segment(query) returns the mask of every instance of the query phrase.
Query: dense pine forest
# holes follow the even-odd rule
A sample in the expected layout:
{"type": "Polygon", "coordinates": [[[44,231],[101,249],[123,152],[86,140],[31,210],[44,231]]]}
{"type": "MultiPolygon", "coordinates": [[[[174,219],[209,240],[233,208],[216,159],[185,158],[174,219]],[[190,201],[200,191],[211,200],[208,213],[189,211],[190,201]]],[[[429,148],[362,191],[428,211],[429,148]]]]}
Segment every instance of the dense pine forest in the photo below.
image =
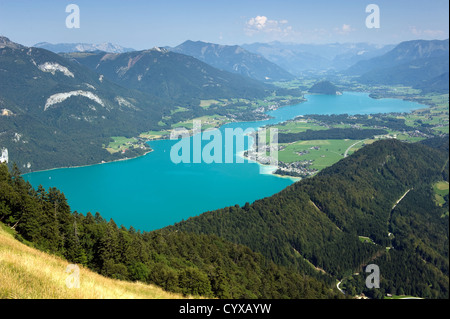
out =
{"type": "Polygon", "coordinates": [[[302,140],[318,140],[341,139],[349,139],[358,140],[372,138],[377,135],[384,135],[389,133],[385,130],[381,129],[362,129],[364,130],[353,128],[344,129],[342,128],[333,128],[321,131],[313,130],[308,130],[304,132],[296,133],[279,134],[278,139],[279,143],[290,143],[302,140]]]}
{"type": "MultiPolygon", "coordinates": [[[[296,183],[274,196],[240,207],[231,207],[203,214],[168,228],[198,233],[216,234],[227,240],[247,246],[275,262],[300,272],[313,272],[311,265],[338,279],[344,279],[355,273],[361,273],[367,264],[374,263],[380,266],[382,287],[378,290],[364,291],[370,296],[379,298],[388,293],[393,294],[400,292],[426,298],[448,298],[448,278],[449,273],[448,195],[444,206],[435,203],[432,183],[443,180],[448,181],[448,137],[435,139],[419,144],[408,144],[393,140],[380,141],[365,147],[351,156],[324,170],[316,176],[296,183]],[[370,242],[363,241],[364,237],[369,238],[370,242]]],[[[358,276],[359,285],[355,292],[364,290],[364,281],[358,276]]]]}
{"type": "Polygon", "coordinates": [[[0,163],[0,221],[16,230],[16,238],[29,245],[49,253],[64,257],[69,262],[83,265],[105,276],[117,279],[156,284],[169,291],[191,295],[220,298],[294,298],[341,298],[340,293],[331,285],[277,265],[268,259],[244,246],[228,242],[214,235],[206,235],[164,230],[149,232],[142,232],[117,226],[113,220],[107,221],[98,213],[82,215],[76,212],[72,212],[63,193],[54,188],[46,190],[41,187],[35,190],[29,183],[24,181],[15,166],[10,173],[6,165],[0,163]]]}
{"type": "Polygon", "coordinates": [[[83,265],[105,276],[118,279],[156,284],[169,291],[192,295],[222,298],[345,298],[336,288],[336,281],[341,279],[348,296],[363,293],[374,298],[382,298],[387,294],[404,294],[427,298],[448,298],[449,259],[448,206],[448,194],[443,205],[436,204],[432,184],[439,181],[448,181],[448,137],[412,144],[391,140],[380,141],[365,147],[351,156],[320,172],[317,176],[297,182],[278,194],[241,207],[237,205],[200,215],[166,228],[151,232],[143,232],[117,225],[113,220],[107,221],[99,214],[72,212],[63,193],[54,188],[46,190],[41,187],[35,189],[21,177],[16,165],[10,172],[5,164],[0,165],[0,222],[16,230],[16,238],[29,245],[64,258],[69,262],[83,265]],[[381,272],[381,289],[367,289],[364,284],[364,266],[371,263],[378,264],[381,272]]]}

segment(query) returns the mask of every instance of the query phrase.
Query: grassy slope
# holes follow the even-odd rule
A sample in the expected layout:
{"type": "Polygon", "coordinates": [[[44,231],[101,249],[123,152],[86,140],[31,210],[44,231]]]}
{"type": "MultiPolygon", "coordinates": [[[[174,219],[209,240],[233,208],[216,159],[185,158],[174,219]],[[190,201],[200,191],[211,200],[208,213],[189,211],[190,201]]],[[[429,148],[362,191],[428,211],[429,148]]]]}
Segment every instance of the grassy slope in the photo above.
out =
{"type": "Polygon", "coordinates": [[[0,223],[0,298],[33,299],[173,299],[184,298],[180,295],[169,293],[156,286],[127,282],[106,278],[80,266],[80,288],[69,289],[66,285],[66,279],[70,274],[65,272],[69,263],[63,259],[50,255],[27,246],[16,240],[11,230],[0,223]]]}

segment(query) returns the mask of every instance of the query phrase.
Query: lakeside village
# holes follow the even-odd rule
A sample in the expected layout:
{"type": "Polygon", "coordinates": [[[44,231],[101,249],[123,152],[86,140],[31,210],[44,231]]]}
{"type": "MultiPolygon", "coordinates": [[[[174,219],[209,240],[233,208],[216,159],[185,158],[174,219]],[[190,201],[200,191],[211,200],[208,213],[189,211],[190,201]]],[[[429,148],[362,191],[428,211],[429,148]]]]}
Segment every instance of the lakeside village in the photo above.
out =
{"type": "MultiPolygon", "coordinates": [[[[278,162],[278,169],[273,174],[284,176],[288,176],[304,178],[310,177],[314,175],[320,171],[316,169],[310,168],[313,164],[313,160],[304,160],[302,161],[298,161],[290,163],[278,162]]],[[[296,153],[300,156],[307,154],[309,154],[309,151],[304,151],[296,153]]],[[[313,146],[309,149],[314,150],[320,150],[320,147],[316,146],[313,146]]],[[[282,151],[286,146],[279,146],[279,151],[282,151]]]]}
{"type": "MultiPolygon", "coordinates": [[[[244,157],[250,160],[255,161],[262,165],[274,165],[274,162],[276,162],[277,169],[272,174],[283,176],[288,176],[292,177],[305,178],[310,177],[318,173],[317,169],[309,168],[313,164],[313,160],[307,160],[299,161],[288,163],[282,162],[277,159],[275,159],[271,156],[274,151],[272,148],[275,146],[266,144],[265,149],[260,150],[255,142],[250,150],[244,152],[244,157]]],[[[276,151],[283,151],[287,146],[276,144],[276,151]]],[[[316,146],[312,146],[310,149],[318,150],[321,147],[316,146]]],[[[309,153],[309,151],[303,151],[302,154],[298,153],[299,156],[309,153]]],[[[255,137],[257,132],[251,134],[254,139],[257,140],[255,137]]]]}
{"type": "MultiPolygon", "coordinates": [[[[310,177],[318,173],[318,170],[309,167],[313,164],[313,160],[305,160],[303,161],[299,161],[288,163],[278,161],[277,169],[272,173],[275,175],[295,177],[304,178],[310,177]]],[[[272,165],[273,159],[269,156],[260,156],[262,155],[255,156],[249,155],[249,151],[244,152],[244,156],[250,160],[256,161],[263,165],[272,165]]],[[[280,152],[283,148],[283,146],[279,146],[278,149],[280,152]]]]}

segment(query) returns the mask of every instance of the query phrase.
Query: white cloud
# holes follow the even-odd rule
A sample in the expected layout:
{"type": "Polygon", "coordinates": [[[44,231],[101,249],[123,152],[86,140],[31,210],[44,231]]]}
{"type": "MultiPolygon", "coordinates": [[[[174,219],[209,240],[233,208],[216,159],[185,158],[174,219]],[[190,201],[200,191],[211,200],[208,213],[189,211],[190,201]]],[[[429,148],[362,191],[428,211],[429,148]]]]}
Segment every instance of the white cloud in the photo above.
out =
{"type": "Polygon", "coordinates": [[[337,33],[341,35],[345,35],[350,33],[351,32],[355,31],[356,30],[352,28],[351,25],[347,24],[343,24],[340,28],[336,28],[334,29],[335,33],[337,33]]]}
{"type": "MultiPolygon", "coordinates": [[[[267,28],[267,24],[268,18],[265,16],[258,16],[254,18],[252,18],[247,22],[247,26],[251,29],[260,30],[265,30],[263,29],[267,28]]],[[[272,23],[277,21],[270,21],[270,24],[274,24],[272,23]]]]}
{"type": "Polygon", "coordinates": [[[350,25],[344,24],[342,27],[342,31],[345,32],[350,32],[352,30],[350,25]]]}
{"type": "Polygon", "coordinates": [[[294,31],[292,27],[287,24],[289,24],[288,20],[282,19],[284,20],[272,20],[265,16],[256,16],[256,17],[249,19],[246,23],[245,27],[245,31],[248,36],[254,36],[252,35],[263,33],[271,35],[275,37],[285,37],[294,35],[294,31]]]}

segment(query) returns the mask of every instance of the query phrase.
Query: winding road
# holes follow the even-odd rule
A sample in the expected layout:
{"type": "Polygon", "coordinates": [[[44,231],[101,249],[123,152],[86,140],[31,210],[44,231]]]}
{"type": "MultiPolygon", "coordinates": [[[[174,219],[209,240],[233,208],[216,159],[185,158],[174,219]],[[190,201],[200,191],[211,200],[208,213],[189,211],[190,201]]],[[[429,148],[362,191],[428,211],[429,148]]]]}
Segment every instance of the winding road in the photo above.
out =
{"type": "Polygon", "coordinates": [[[337,283],[337,288],[341,293],[345,295],[346,294],[345,291],[343,291],[340,287],[341,282],[342,284],[342,280],[337,283]]]}
{"type": "MultiPolygon", "coordinates": [[[[388,228],[390,225],[391,216],[392,212],[401,201],[407,196],[409,192],[413,190],[413,188],[409,189],[397,200],[391,209],[390,212],[388,219],[388,228]]],[[[337,289],[343,294],[345,295],[346,294],[345,292],[340,286],[342,282],[345,278],[342,278],[336,285],[337,289]]],[[[349,150],[355,145],[364,141],[359,141],[348,148],[345,154],[346,156],[348,151],[349,150]]],[[[420,299],[422,298],[414,297],[407,297],[403,298],[400,299],[420,299]]],[[[377,257],[379,257],[380,256],[376,254],[371,260],[373,260],[377,257]]],[[[364,238],[369,238],[367,237],[366,237],[364,238]]]]}
{"type": "Polygon", "coordinates": [[[344,155],[344,159],[345,158],[348,156],[348,152],[356,145],[365,141],[366,140],[363,140],[359,141],[355,143],[348,147],[349,148],[345,151],[344,155]]]}
{"type": "Polygon", "coordinates": [[[408,189],[410,190],[407,190],[404,194],[394,205],[391,210],[391,211],[395,209],[396,207],[404,198],[412,189],[408,189]]]}

